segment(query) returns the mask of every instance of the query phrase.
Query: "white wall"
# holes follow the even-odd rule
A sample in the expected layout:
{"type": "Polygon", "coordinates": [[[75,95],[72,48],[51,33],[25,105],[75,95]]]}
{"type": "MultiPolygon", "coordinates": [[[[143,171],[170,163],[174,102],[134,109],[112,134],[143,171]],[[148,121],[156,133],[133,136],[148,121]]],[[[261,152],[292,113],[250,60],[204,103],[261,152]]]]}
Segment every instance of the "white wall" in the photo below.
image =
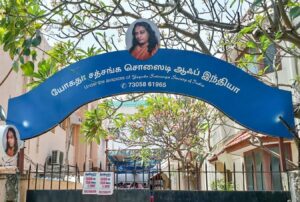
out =
{"type": "MultiPolygon", "coordinates": [[[[4,109],[7,114],[8,104],[8,99],[14,97],[21,95],[25,90],[23,87],[24,85],[24,78],[22,75],[21,71],[18,72],[12,71],[8,78],[0,87],[0,104],[4,109]]],[[[1,83],[10,70],[12,65],[12,61],[9,56],[8,53],[6,53],[0,48],[0,76],[0,81],[1,83]]]]}
{"type": "MultiPolygon", "coordinates": [[[[44,164],[46,159],[52,152],[52,150],[59,150],[65,152],[65,147],[66,133],[59,125],[55,129],[55,134],[50,131],[38,137],[30,139],[25,141],[25,169],[29,167],[29,164],[34,163],[44,164]]],[[[24,77],[20,68],[19,72],[12,71],[8,78],[0,87],[0,104],[4,109],[7,114],[8,108],[8,102],[9,98],[17,97],[27,92],[26,85],[29,79],[24,77]]],[[[0,83],[10,70],[12,66],[13,61],[10,59],[9,55],[0,48],[0,83]]],[[[44,39],[39,47],[44,50],[48,50],[51,48],[44,39]]],[[[37,61],[41,60],[45,56],[41,51],[37,50],[37,61]]],[[[69,155],[70,159],[74,159],[74,154],[72,146],[71,146],[69,155]]],[[[1,126],[5,124],[5,122],[0,122],[1,126]]]]}
{"type": "MultiPolygon", "coordinates": [[[[64,156],[65,154],[65,145],[66,135],[65,131],[58,126],[58,127],[55,128],[55,134],[50,131],[38,137],[28,140],[30,141],[25,141],[25,155],[31,159],[34,163],[38,163],[39,164],[44,165],[46,158],[52,154],[52,150],[58,150],[64,152],[64,156]]],[[[25,160],[25,168],[29,167],[30,162],[25,160]]]]}

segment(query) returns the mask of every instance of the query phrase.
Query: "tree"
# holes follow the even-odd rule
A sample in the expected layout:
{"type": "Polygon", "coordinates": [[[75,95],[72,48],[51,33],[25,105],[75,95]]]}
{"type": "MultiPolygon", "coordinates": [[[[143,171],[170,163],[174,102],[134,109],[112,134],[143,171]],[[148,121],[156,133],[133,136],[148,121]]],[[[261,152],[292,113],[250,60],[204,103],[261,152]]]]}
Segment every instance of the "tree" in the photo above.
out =
{"type": "MultiPolygon", "coordinates": [[[[125,144],[130,148],[134,148],[139,147],[142,151],[138,155],[144,159],[154,155],[149,151],[154,150],[162,156],[156,157],[161,160],[169,158],[170,159],[179,161],[182,165],[191,167],[191,169],[195,169],[195,161],[201,165],[212,149],[211,142],[211,136],[218,126],[223,115],[207,104],[201,101],[187,97],[170,95],[159,94],[145,97],[145,106],[139,106],[136,113],[132,114],[125,114],[117,113],[109,119],[114,122],[115,132],[111,132],[110,135],[115,135],[114,139],[125,144]]],[[[83,122],[85,138],[89,140],[93,139],[97,140],[110,132],[101,127],[103,120],[107,118],[107,108],[109,103],[105,102],[92,111],[88,112],[88,118],[83,122]],[[97,116],[97,123],[93,116],[97,116]]]]}
{"type": "MultiPolygon", "coordinates": [[[[295,19],[300,15],[300,4],[295,0],[278,0],[274,1],[262,0],[247,1],[237,0],[214,1],[206,0],[198,3],[193,0],[183,1],[178,0],[154,1],[150,0],[144,1],[126,1],[114,0],[109,2],[86,0],[88,1],[54,1],[50,2],[40,0],[16,1],[0,0],[0,11],[0,42],[15,60],[15,68],[19,61],[23,66],[22,57],[32,55],[31,50],[40,44],[42,34],[64,41],[70,40],[75,49],[87,37],[92,37],[101,49],[109,52],[112,48],[118,49],[116,38],[122,39],[127,28],[132,21],[141,17],[148,18],[155,22],[161,29],[162,46],[167,48],[174,47],[181,49],[190,49],[211,55],[222,54],[228,56],[229,48],[232,44],[227,42],[232,38],[232,33],[240,33],[252,38],[263,36],[274,43],[286,53],[299,56],[300,39],[298,29],[300,25],[295,19]],[[290,42],[293,46],[284,46],[280,42],[290,42]],[[115,30],[112,35],[111,30],[115,30]]],[[[253,46],[253,42],[246,45],[253,46]]]]}
{"type": "MultiPolygon", "coordinates": [[[[20,67],[27,76],[33,77],[36,54],[36,49],[42,49],[38,46],[45,35],[53,41],[57,40],[66,51],[62,54],[46,54],[62,63],[70,64],[81,59],[82,52],[89,52],[88,57],[104,51],[106,52],[123,47],[118,43],[124,40],[124,35],[130,23],[141,17],[148,18],[158,25],[161,30],[161,47],[198,51],[212,56],[221,55],[227,61],[236,63],[239,67],[248,69],[247,64],[252,63],[257,65],[263,61],[273,62],[268,53],[271,44],[276,48],[274,55],[282,57],[300,57],[300,38],[299,31],[300,23],[297,19],[300,15],[300,6],[298,0],[255,0],[251,1],[235,0],[216,1],[204,0],[200,3],[193,0],[183,1],[176,0],[156,1],[149,0],[145,1],[128,1],[114,0],[109,2],[86,0],[88,1],[54,1],[50,2],[39,0],[31,0],[27,1],[21,0],[0,0],[0,43],[14,61],[13,67],[16,71],[20,67]],[[93,51],[84,51],[77,46],[88,38],[96,41],[88,49],[93,51]],[[231,57],[233,51],[243,57],[231,57]],[[254,50],[250,53],[240,54],[246,50],[254,50]],[[64,60],[60,57],[68,57],[64,60]]],[[[248,71],[262,80],[269,66],[255,73],[248,71]]],[[[271,84],[270,85],[280,86],[280,83],[271,84]]]]}
{"type": "Polygon", "coordinates": [[[108,122],[113,122],[114,118],[119,118],[122,114],[118,114],[117,110],[122,107],[123,103],[140,99],[144,94],[130,94],[122,97],[114,97],[110,99],[103,100],[103,102],[97,105],[95,108],[85,112],[84,117],[85,115],[85,118],[81,126],[81,133],[84,134],[85,140],[89,142],[95,141],[99,144],[101,140],[102,139],[106,139],[110,134],[115,133],[117,128],[111,128],[105,127],[105,121],[108,122]],[[113,99],[114,100],[119,102],[119,104],[115,106],[113,103],[113,99]]]}
{"type": "MultiPolygon", "coordinates": [[[[214,148],[211,144],[212,136],[223,122],[224,115],[209,105],[199,100],[183,96],[160,94],[152,94],[142,97],[145,101],[145,105],[137,107],[137,112],[133,114],[123,114],[116,111],[111,115],[113,107],[111,102],[107,101],[97,107],[89,112],[87,118],[83,123],[84,128],[83,133],[88,141],[98,141],[102,138],[107,138],[108,135],[116,141],[125,144],[129,149],[132,148],[136,151],[132,158],[147,162],[154,159],[160,161],[169,159],[178,162],[183,170],[188,169],[190,173],[195,173],[197,169],[201,167],[205,160],[211,153],[214,148]],[[114,124],[113,130],[109,130],[102,122],[106,121],[114,124]]],[[[192,184],[196,186],[197,182],[190,179],[192,184]]]]}
{"type": "Polygon", "coordinates": [[[96,141],[98,145],[99,144],[100,144],[101,139],[106,139],[109,134],[109,131],[105,128],[103,127],[104,123],[104,120],[107,120],[114,115],[115,111],[115,110],[112,109],[112,102],[108,101],[100,104],[95,108],[89,111],[85,111],[85,119],[82,124],[81,127],[81,131],[84,135],[86,140],[89,142],[96,141]]]}

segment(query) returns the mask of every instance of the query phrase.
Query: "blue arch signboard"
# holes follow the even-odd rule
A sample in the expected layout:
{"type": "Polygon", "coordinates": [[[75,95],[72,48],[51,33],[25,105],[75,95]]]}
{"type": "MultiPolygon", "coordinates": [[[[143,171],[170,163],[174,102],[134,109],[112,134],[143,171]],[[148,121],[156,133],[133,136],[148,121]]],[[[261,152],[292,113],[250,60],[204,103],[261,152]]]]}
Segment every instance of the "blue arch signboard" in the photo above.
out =
{"type": "Polygon", "coordinates": [[[98,99],[120,94],[143,92],[160,92],[187,95],[204,101],[211,104],[222,111],[230,118],[253,131],[264,134],[281,137],[292,137],[289,131],[280,121],[280,116],[292,127],[294,127],[294,120],[291,93],[268,86],[236,67],[219,59],[206,55],[194,52],[169,49],[159,49],[157,53],[149,59],[143,61],[133,58],[127,50],[103,54],[85,59],[73,64],[57,73],[36,88],[21,96],[9,100],[7,123],[17,127],[23,140],[35,137],[51,129],[82,105],[98,99]]]}

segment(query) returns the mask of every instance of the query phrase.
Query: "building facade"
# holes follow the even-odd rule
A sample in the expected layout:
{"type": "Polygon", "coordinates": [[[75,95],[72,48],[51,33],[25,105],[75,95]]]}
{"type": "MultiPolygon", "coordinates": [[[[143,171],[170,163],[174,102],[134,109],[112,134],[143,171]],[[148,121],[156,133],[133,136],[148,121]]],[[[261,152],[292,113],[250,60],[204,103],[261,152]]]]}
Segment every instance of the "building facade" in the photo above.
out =
{"type": "MultiPolygon", "coordinates": [[[[28,170],[30,165],[32,170],[38,165],[40,169],[43,169],[44,165],[49,165],[53,164],[58,165],[63,165],[68,164],[73,166],[77,165],[81,170],[85,167],[86,169],[91,167],[93,160],[96,165],[98,154],[98,145],[95,143],[85,143],[82,139],[80,132],[80,125],[82,121],[84,112],[89,107],[85,106],[76,111],[62,122],[47,132],[37,137],[24,141],[24,147],[20,152],[18,157],[19,169],[22,170],[28,170]]],[[[17,71],[12,70],[12,66],[13,60],[11,60],[10,56],[0,48],[1,67],[0,70],[0,104],[3,108],[5,112],[7,112],[9,99],[24,94],[29,90],[26,86],[31,80],[29,77],[24,76],[21,70],[17,71]]],[[[51,48],[45,40],[43,40],[39,47],[43,50],[48,50],[51,48]]],[[[47,56],[37,49],[37,61],[38,61],[47,56]]],[[[0,124],[5,125],[4,120],[0,124]]]]}

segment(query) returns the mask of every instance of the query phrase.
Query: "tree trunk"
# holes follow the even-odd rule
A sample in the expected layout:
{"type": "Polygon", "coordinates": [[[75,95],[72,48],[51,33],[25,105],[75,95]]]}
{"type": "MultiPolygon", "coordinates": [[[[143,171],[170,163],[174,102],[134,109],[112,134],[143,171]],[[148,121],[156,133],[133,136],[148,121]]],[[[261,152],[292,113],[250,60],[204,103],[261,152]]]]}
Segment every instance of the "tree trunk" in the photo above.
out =
{"type": "Polygon", "coordinates": [[[69,157],[69,151],[71,142],[72,134],[72,129],[70,119],[68,119],[66,125],[66,139],[65,146],[66,150],[65,153],[64,166],[66,171],[68,164],[69,166],[69,160],[68,155],[69,157]]]}

